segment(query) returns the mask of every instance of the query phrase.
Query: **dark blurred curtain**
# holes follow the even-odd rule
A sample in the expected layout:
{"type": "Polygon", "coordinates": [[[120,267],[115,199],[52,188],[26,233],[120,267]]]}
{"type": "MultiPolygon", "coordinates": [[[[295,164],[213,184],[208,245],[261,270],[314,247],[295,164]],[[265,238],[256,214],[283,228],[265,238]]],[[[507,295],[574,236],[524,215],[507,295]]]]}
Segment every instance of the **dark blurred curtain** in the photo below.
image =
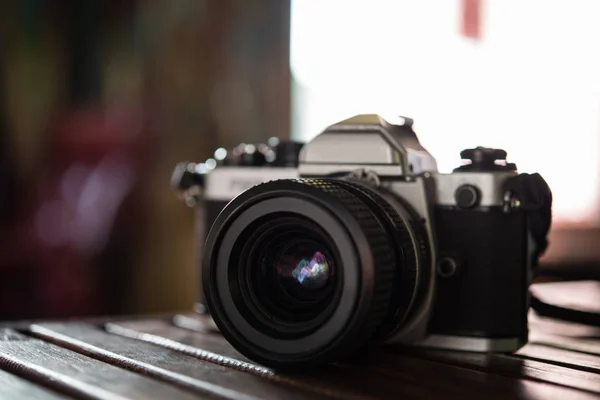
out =
{"type": "Polygon", "coordinates": [[[103,0],[9,0],[0,5],[0,61],[3,68],[0,80],[4,103],[0,105],[0,208],[2,246],[0,250],[0,320],[96,314],[150,312],[190,308],[195,300],[196,262],[193,212],[179,203],[168,186],[173,166],[180,160],[202,160],[210,156],[216,147],[289,135],[289,1],[268,0],[238,1],[200,0],[139,0],[135,1],[103,0]]]}
{"type": "Polygon", "coordinates": [[[193,301],[197,274],[193,212],[179,204],[166,186],[175,163],[184,160],[205,160],[220,146],[229,147],[239,142],[264,140],[273,135],[289,137],[289,0],[217,1],[182,0],[175,3],[153,0],[144,3],[140,16],[146,71],[146,98],[154,119],[152,127],[157,133],[160,155],[147,175],[144,185],[149,196],[152,210],[159,210],[145,219],[144,242],[157,245],[139,251],[136,276],[148,276],[145,280],[138,279],[133,286],[136,294],[134,309],[152,310],[176,307],[193,301]]]}
{"type": "MultiPolygon", "coordinates": [[[[11,146],[6,113],[6,108],[4,96],[5,89],[4,80],[0,78],[0,227],[7,227],[12,225],[17,201],[16,195],[17,191],[17,170],[11,150],[11,146]]],[[[4,76],[3,71],[2,53],[3,49],[2,43],[0,40],[0,76],[4,76]]]]}

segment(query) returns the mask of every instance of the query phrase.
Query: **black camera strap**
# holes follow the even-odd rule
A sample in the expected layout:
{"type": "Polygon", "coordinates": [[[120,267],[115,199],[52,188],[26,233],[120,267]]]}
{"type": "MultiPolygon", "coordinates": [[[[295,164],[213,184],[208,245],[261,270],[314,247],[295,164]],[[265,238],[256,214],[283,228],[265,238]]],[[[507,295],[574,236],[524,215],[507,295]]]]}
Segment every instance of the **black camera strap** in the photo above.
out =
{"type": "Polygon", "coordinates": [[[550,318],[576,323],[600,327],[600,311],[598,312],[579,310],[549,303],[543,301],[534,295],[531,295],[531,307],[538,315],[550,318]]]}

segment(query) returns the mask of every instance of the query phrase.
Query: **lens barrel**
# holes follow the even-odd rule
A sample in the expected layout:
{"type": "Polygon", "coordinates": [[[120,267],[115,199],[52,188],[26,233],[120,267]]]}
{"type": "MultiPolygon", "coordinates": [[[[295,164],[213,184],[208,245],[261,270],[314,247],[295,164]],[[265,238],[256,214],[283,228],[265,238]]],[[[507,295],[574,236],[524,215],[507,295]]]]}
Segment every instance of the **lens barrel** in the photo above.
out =
{"type": "Polygon", "coordinates": [[[403,207],[400,202],[393,205],[374,189],[358,183],[339,179],[300,179],[272,181],[253,187],[232,200],[217,218],[207,237],[204,254],[202,277],[207,303],[215,322],[226,339],[239,351],[251,359],[271,367],[290,370],[328,362],[341,358],[370,343],[383,340],[405,320],[418,293],[419,271],[423,256],[417,235],[399,209],[403,207]]]}

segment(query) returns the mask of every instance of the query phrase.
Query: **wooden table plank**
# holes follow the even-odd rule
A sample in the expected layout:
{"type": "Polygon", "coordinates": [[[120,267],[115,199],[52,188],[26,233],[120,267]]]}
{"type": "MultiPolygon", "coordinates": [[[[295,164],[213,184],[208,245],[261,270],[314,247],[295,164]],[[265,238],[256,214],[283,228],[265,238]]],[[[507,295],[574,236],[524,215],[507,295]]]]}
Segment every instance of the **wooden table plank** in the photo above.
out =
{"type": "Polygon", "coordinates": [[[600,374],[600,356],[598,356],[556,348],[535,344],[528,344],[517,352],[516,355],[526,358],[534,360],[546,362],[574,369],[600,374]]]}
{"type": "Polygon", "coordinates": [[[148,344],[144,342],[110,334],[87,324],[41,324],[30,326],[31,332],[36,336],[81,353],[115,365],[148,375],[154,378],[197,391],[229,399],[279,399],[284,397],[291,400],[305,400],[321,394],[313,390],[299,391],[290,391],[284,386],[270,378],[272,371],[262,367],[255,369],[254,375],[217,365],[171,350],[148,344]]]}
{"type": "MultiPolygon", "coordinates": [[[[462,386],[429,384],[425,385],[410,370],[403,373],[384,373],[380,370],[370,369],[364,365],[352,366],[331,365],[322,367],[315,371],[307,371],[301,374],[276,374],[278,378],[297,385],[318,388],[331,388],[343,398],[355,396],[381,398],[431,398],[442,394],[445,396],[454,395],[464,398],[471,398],[479,392],[467,384],[462,386]]],[[[108,324],[107,330],[114,333],[146,341],[217,363],[234,367],[241,364],[248,372],[261,367],[240,354],[220,335],[210,335],[183,329],[158,321],[149,320],[129,323],[108,324]]],[[[440,365],[432,365],[439,370],[440,365]]]]}
{"type": "MultiPolygon", "coordinates": [[[[332,388],[336,387],[336,375],[342,376],[341,385],[345,385],[347,390],[356,390],[357,382],[363,381],[374,382],[374,376],[379,376],[383,384],[398,386],[416,385],[427,389],[431,396],[470,398],[514,398],[545,399],[550,391],[568,398],[573,396],[583,398],[598,398],[591,395],[549,384],[500,376],[406,356],[399,356],[389,352],[382,352],[370,360],[361,359],[359,364],[337,364],[334,369],[321,374],[321,378],[332,388]],[[353,379],[354,375],[360,378],[353,379]]],[[[206,334],[206,327],[201,319],[195,318],[188,320],[183,316],[178,316],[177,325],[191,328],[197,332],[174,328],[165,322],[152,320],[146,321],[121,322],[107,326],[111,332],[137,338],[203,358],[210,357],[215,353],[237,361],[252,364],[228,344],[222,336],[214,334],[206,334]]]]}
{"type": "Polygon", "coordinates": [[[473,369],[483,372],[550,383],[600,394],[600,380],[597,374],[552,364],[510,355],[458,352],[442,350],[420,350],[412,348],[393,348],[395,352],[414,354],[427,359],[451,365],[455,365],[473,369]]]}
{"type": "Polygon", "coordinates": [[[0,342],[3,341],[27,340],[28,340],[28,337],[12,329],[2,328],[0,328],[0,342]]]}
{"type": "Polygon", "coordinates": [[[32,382],[7,372],[0,370],[0,398],[5,399],[51,400],[61,400],[68,399],[68,397],[49,390],[32,382]]]}
{"type": "Polygon", "coordinates": [[[569,338],[552,335],[539,332],[535,332],[530,335],[530,343],[538,344],[561,349],[577,352],[593,355],[600,356],[600,339],[584,338],[569,338]]]}
{"type": "Polygon", "coordinates": [[[218,332],[209,318],[193,315],[180,315],[173,318],[118,320],[105,324],[107,331],[93,325],[73,322],[33,324],[30,328],[38,339],[0,328],[0,370],[0,395],[3,399],[24,397],[7,393],[26,393],[26,398],[55,399],[65,395],[80,399],[165,398],[195,398],[206,396],[232,399],[281,398],[303,400],[308,398],[381,399],[419,399],[442,398],[473,399],[538,399],[557,398],[568,400],[600,399],[600,342],[594,329],[570,325],[567,330],[561,322],[533,321],[530,343],[514,355],[485,354],[393,347],[353,361],[334,364],[300,374],[281,374],[256,364],[239,354],[218,332]],[[156,385],[161,389],[151,390],[138,379],[156,385]],[[112,368],[120,373],[108,372],[104,368],[112,368]]]}
{"type": "Polygon", "coordinates": [[[0,338],[0,369],[7,371],[27,380],[68,395],[81,399],[119,400],[126,399],[158,399],[173,398],[189,400],[199,398],[176,388],[133,373],[48,343],[21,335],[4,331],[0,338]]]}
{"type": "MultiPolygon", "coordinates": [[[[356,377],[346,373],[337,375],[338,386],[318,384],[317,379],[298,380],[276,374],[264,367],[234,360],[224,361],[228,367],[222,366],[218,359],[228,359],[222,355],[214,354],[214,363],[186,355],[181,352],[155,346],[145,342],[107,334],[103,336],[92,332],[78,331],[71,325],[62,327],[58,325],[37,325],[31,328],[35,334],[45,339],[94,356],[108,362],[121,362],[121,353],[128,352],[127,361],[133,367],[144,361],[144,357],[153,357],[152,363],[162,363],[163,357],[157,359],[156,354],[167,353],[179,360],[189,358],[184,367],[173,365],[161,367],[176,368],[181,375],[193,376],[203,369],[198,367],[205,364],[205,370],[211,373],[210,379],[218,382],[219,376],[214,372],[223,370],[228,375],[236,377],[229,380],[228,384],[242,386],[247,394],[253,387],[244,383],[254,379],[256,385],[260,385],[261,393],[256,395],[265,398],[311,398],[328,397],[350,399],[398,398],[400,396],[417,399],[430,399],[433,391],[415,384],[401,385],[390,385],[389,379],[382,382],[382,376],[372,380],[366,379],[362,376],[356,377]],[[353,379],[359,381],[348,391],[348,382],[353,379]],[[128,345],[123,347],[123,342],[128,345]]],[[[321,371],[316,371],[314,375],[320,377],[321,371]]]]}
{"type": "Polygon", "coordinates": [[[419,376],[423,384],[445,387],[454,387],[466,389],[470,386],[480,386],[481,394],[479,398],[526,399],[549,399],[548,395],[552,393],[552,398],[563,399],[583,398],[590,399],[600,399],[600,396],[585,392],[548,383],[515,378],[472,370],[472,369],[453,366],[436,362],[432,363],[422,359],[397,355],[387,351],[381,353],[381,356],[367,362],[361,361],[357,368],[366,368],[384,373],[402,374],[408,372],[415,376],[419,376]],[[444,368],[431,367],[433,365],[442,365],[444,368]]]}

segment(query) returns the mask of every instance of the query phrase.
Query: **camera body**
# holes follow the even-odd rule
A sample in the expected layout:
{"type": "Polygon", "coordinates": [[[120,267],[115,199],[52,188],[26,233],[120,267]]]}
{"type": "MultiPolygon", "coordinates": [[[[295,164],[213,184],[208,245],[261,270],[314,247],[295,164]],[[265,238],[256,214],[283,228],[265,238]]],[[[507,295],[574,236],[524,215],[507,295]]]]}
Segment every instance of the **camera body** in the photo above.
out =
{"type": "Polygon", "coordinates": [[[479,351],[514,352],[527,342],[528,289],[537,253],[547,246],[542,238],[536,244],[529,229],[529,207],[521,208],[523,201],[531,202],[525,193],[516,193],[515,189],[528,175],[518,175],[515,164],[505,163],[506,151],[479,147],[464,150],[460,156],[468,162],[448,174],[437,173],[437,162],[420,144],[412,128],[412,120],[401,117],[397,124],[391,124],[376,115],[360,115],[333,125],[303,148],[300,156],[299,175],[305,178],[327,177],[348,173],[363,177],[365,184],[382,188],[402,199],[405,206],[411,209],[416,224],[421,224],[430,244],[430,272],[432,279],[414,319],[390,338],[390,342],[412,343],[431,347],[479,351]]]}
{"type": "MultiPolygon", "coordinates": [[[[245,318],[248,313],[262,314],[268,306],[248,309],[238,301],[253,302],[252,289],[237,291],[252,274],[268,273],[267,261],[253,261],[253,250],[235,250],[231,232],[243,219],[255,221],[239,210],[249,207],[248,213],[279,213],[264,226],[284,226],[288,213],[297,213],[316,222],[327,234],[320,236],[335,249],[346,245],[335,240],[360,225],[364,235],[352,236],[354,243],[340,251],[332,251],[338,281],[338,309],[351,302],[357,305],[345,324],[369,326],[369,321],[355,322],[361,313],[382,315],[366,333],[348,333],[340,327],[339,337],[375,337],[382,342],[482,352],[514,352],[527,342],[528,289],[537,260],[547,246],[546,238],[551,222],[551,191],[539,174],[518,174],[514,164],[506,163],[506,151],[479,147],[465,150],[460,154],[465,162],[449,174],[438,173],[436,160],[421,146],[408,117],[391,123],[376,115],[359,115],[333,125],[301,147],[297,164],[278,167],[234,167],[214,168],[205,178],[203,196],[210,224],[215,223],[207,237],[202,277],[210,310],[217,310],[216,322],[223,333],[242,353],[268,365],[285,368],[332,360],[341,354],[308,333],[329,332],[312,327],[290,337],[283,335],[284,325],[295,326],[300,312],[291,307],[279,326],[271,326],[276,317],[268,315],[269,324],[245,318]],[[359,223],[351,226],[349,214],[339,214],[335,223],[324,221],[342,205],[332,205],[320,214],[298,200],[305,197],[311,201],[327,201],[315,188],[337,198],[359,223]],[[288,346],[307,347],[291,356],[279,342],[284,337],[289,339],[288,346]],[[255,264],[264,265],[259,272],[237,273],[245,268],[253,269],[255,264]],[[347,278],[357,262],[358,281],[347,278]],[[346,292],[363,293],[349,300],[343,300],[346,292]],[[387,273],[378,271],[378,264],[391,264],[387,273]],[[324,357],[306,356],[317,349],[324,357]],[[394,252],[393,261],[385,261],[389,252],[394,252]],[[260,210],[260,202],[273,204],[260,210]],[[353,258],[344,258],[346,252],[354,254],[353,258]],[[379,242],[385,249],[379,256],[379,242]],[[336,231],[338,222],[346,227],[336,231]]],[[[274,237],[282,237],[297,228],[292,223],[274,237]]],[[[239,230],[240,242],[249,242],[255,239],[239,230]]],[[[268,245],[256,244],[272,251],[275,238],[268,245]]],[[[253,232],[261,229],[257,222],[251,222],[253,232]]],[[[334,321],[339,313],[337,308],[329,318],[334,321]]]]}

